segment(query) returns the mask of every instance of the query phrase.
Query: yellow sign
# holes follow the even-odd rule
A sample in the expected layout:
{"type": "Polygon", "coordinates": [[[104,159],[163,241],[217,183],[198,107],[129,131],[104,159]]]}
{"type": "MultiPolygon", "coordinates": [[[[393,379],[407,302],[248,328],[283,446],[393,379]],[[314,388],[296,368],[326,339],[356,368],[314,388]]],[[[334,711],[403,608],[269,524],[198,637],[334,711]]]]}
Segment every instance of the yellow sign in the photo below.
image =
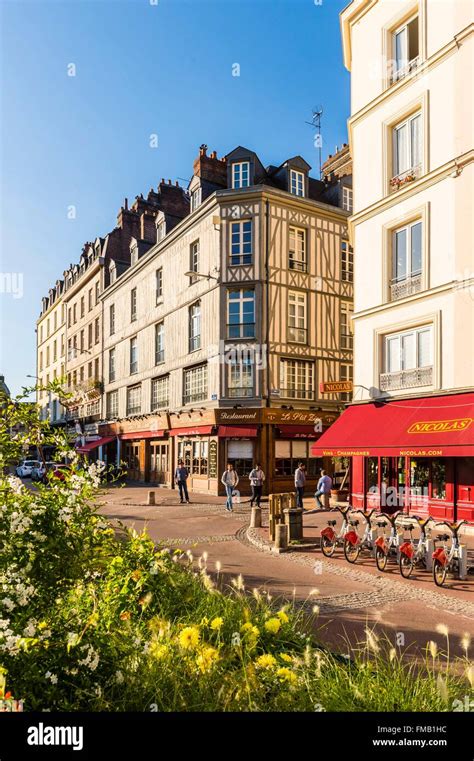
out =
{"type": "Polygon", "coordinates": [[[334,382],[320,382],[320,393],[330,393],[353,392],[353,381],[336,381],[334,382]]]}
{"type": "Polygon", "coordinates": [[[472,422],[472,418],[464,418],[462,419],[441,420],[435,421],[421,421],[413,423],[407,431],[409,433],[417,433],[421,434],[426,433],[445,433],[462,431],[468,428],[472,422]]]}

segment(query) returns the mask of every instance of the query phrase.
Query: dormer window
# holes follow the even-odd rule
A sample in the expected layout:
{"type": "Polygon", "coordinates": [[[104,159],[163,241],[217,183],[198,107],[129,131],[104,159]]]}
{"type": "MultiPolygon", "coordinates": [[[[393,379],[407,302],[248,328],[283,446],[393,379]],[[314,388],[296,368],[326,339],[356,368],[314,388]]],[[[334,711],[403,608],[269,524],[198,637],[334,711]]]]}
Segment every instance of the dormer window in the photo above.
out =
{"type": "Polygon", "coordinates": [[[163,219],[157,223],[157,241],[160,241],[165,237],[166,233],[166,224],[165,219],[163,219]]]}
{"type": "Polygon", "coordinates": [[[191,194],[191,212],[195,211],[201,204],[202,202],[202,190],[200,186],[194,190],[191,194]]]}
{"type": "Polygon", "coordinates": [[[131,264],[132,266],[137,263],[138,259],[138,245],[136,244],[131,247],[131,264]]]}
{"type": "MultiPolygon", "coordinates": [[[[109,267],[109,278],[110,284],[114,283],[116,281],[117,275],[116,266],[114,262],[111,262],[110,266],[109,267]]],[[[89,309],[91,308],[89,305],[89,309]]]]}
{"type": "Polygon", "coordinates": [[[244,162],[238,162],[232,164],[232,188],[237,189],[249,187],[250,183],[250,165],[248,161],[244,162]]]}
{"type": "Polygon", "coordinates": [[[305,176],[303,172],[292,169],[290,171],[290,193],[299,196],[304,197],[305,193],[304,191],[305,185],[305,176]]]}

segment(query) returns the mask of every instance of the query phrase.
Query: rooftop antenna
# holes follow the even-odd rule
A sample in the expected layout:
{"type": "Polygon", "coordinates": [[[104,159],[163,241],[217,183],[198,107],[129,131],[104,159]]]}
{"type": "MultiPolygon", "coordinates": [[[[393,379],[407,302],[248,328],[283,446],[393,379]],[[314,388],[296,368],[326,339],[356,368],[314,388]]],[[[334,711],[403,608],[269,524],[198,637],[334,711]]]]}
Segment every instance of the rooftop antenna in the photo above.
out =
{"type": "Polygon", "coordinates": [[[312,109],[312,119],[310,122],[306,121],[305,123],[312,127],[316,131],[314,141],[314,145],[318,148],[319,158],[319,174],[321,179],[322,171],[322,147],[321,124],[321,119],[323,112],[323,108],[321,104],[312,109]]]}

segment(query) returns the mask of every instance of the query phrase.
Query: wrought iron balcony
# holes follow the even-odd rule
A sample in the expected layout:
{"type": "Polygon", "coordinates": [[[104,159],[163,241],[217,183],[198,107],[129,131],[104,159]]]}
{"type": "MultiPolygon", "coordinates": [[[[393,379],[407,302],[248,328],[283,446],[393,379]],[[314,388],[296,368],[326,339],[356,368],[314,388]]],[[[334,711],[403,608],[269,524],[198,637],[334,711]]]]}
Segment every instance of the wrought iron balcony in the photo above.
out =
{"type": "Polygon", "coordinates": [[[391,193],[410,183],[418,179],[421,175],[421,163],[416,166],[408,169],[392,177],[390,181],[390,187],[391,193]]]}
{"type": "Polygon", "coordinates": [[[380,391],[394,391],[423,386],[428,386],[432,385],[433,379],[433,366],[428,366],[424,367],[389,373],[384,373],[380,374],[380,391]]]}
{"type": "Polygon", "coordinates": [[[409,276],[402,280],[391,280],[390,287],[391,300],[393,301],[412,295],[421,291],[422,279],[421,273],[411,276],[409,276]]]}
{"type": "Polygon", "coordinates": [[[419,66],[421,60],[419,55],[411,60],[412,61],[407,62],[405,66],[401,66],[395,71],[390,75],[390,84],[393,84],[398,81],[405,77],[413,71],[419,66]]]}

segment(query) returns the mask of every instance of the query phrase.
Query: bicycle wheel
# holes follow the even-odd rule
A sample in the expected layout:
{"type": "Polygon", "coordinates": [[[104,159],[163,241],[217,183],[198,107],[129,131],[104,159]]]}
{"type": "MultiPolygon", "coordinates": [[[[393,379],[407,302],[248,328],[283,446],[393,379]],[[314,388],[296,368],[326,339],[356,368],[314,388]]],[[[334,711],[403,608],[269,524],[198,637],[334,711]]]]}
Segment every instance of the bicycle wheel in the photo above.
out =
{"type": "Polygon", "coordinates": [[[360,543],[355,545],[349,541],[345,540],[343,545],[344,555],[346,559],[349,563],[355,563],[359,557],[361,546],[360,548],[360,543]]]}
{"type": "Polygon", "coordinates": [[[387,568],[388,556],[381,548],[377,547],[375,559],[378,570],[383,572],[387,568]]]}
{"type": "Polygon", "coordinates": [[[399,567],[402,577],[406,578],[410,577],[414,567],[413,559],[402,553],[401,552],[399,560],[399,567]]]}
{"type": "Polygon", "coordinates": [[[446,579],[447,573],[447,566],[443,564],[436,558],[433,563],[433,577],[434,581],[437,586],[443,586],[446,579]]]}
{"type": "Polygon", "coordinates": [[[323,535],[321,538],[321,550],[325,557],[332,557],[335,551],[336,547],[336,540],[330,540],[327,536],[323,535]]]}

